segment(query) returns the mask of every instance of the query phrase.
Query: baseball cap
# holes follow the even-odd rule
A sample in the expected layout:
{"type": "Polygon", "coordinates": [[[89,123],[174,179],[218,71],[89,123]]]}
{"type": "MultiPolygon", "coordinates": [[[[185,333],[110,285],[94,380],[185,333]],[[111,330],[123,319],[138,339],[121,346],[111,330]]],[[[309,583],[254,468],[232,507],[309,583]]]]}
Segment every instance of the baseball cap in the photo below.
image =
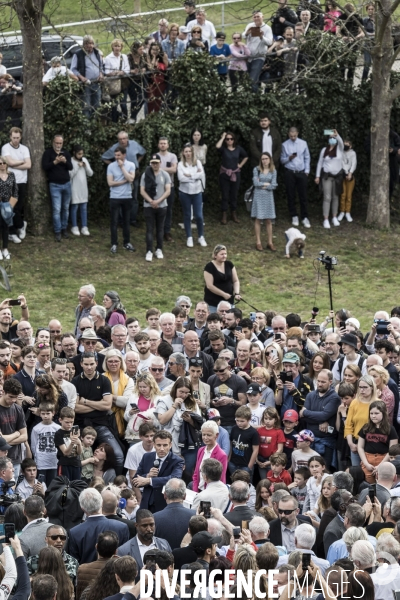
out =
{"type": "Polygon", "coordinates": [[[226,34],[223,32],[217,32],[216,35],[216,39],[222,38],[224,39],[226,38],[226,34]]]}
{"type": "Polygon", "coordinates": [[[285,354],[283,358],[283,363],[291,363],[293,364],[298,363],[300,362],[299,355],[293,352],[289,352],[285,354]]]}
{"type": "Polygon", "coordinates": [[[287,420],[285,421],[295,422],[299,420],[299,416],[297,412],[294,410],[290,409],[286,411],[285,412],[283,416],[283,421],[287,420]]]}
{"type": "Polygon", "coordinates": [[[189,547],[195,550],[199,555],[204,554],[207,549],[212,547],[213,545],[221,542],[223,536],[212,536],[208,531],[202,531],[197,533],[193,536],[191,541],[189,547]]]}
{"type": "Polygon", "coordinates": [[[150,158],[150,162],[161,162],[161,159],[159,154],[152,154],[150,158]]]}
{"type": "Polygon", "coordinates": [[[179,28],[179,32],[181,33],[188,34],[189,32],[188,28],[185,26],[180,26],[179,28]]]}
{"type": "Polygon", "coordinates": [[[217,419],[221,418],[218,410],[214,408],[211,408],[207,410],[207,415],[209,420],[217,419]]]}
{"type": "Polygon", "coordinates": [[[2,437],[0,437],[0,451],[6,451],[11,450],[12,446],[8,444],[4,438],[2,437]]]}
{"type": "Polygon", "coordinates": [[[254,382],[250,384],[247,390],[247,394],[250,395],[255,395],[261,393],[262,390],[260,385],[257,383],[254,382]]]}
{"type": "Polygon", "coordinates": [[[297,440],[298,441],[308,441],[313,442],[315,438],[313,432],[307,429],[304,430],[303,430],[298,434],[294,435],[294,436],[297,440]]]}

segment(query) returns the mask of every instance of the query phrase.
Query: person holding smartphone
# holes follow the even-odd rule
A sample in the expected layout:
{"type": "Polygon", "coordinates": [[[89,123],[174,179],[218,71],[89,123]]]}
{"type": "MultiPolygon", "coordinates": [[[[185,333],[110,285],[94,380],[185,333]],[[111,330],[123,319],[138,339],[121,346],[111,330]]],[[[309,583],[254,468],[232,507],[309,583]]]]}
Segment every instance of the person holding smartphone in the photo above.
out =
{"type": "Polygon", "coordinates": [[[281,414],[283,414],[288,410],[294,410],[299,411],[304,405],[307,394],[314,389],[312,381],[307,377],[302,374],[299,370],[300,364],[300,359],[298,354],[294,352],[287,352],[283,358],[283,367],[285,374],[289,376],[284,383],[280,377],[276,381],[277,394],[275,400],[277,406],[281,406],[281,414]]]}
{"type": "Polygon", "coordinates": [[[339,196],[342,192],[343,180],[343,167],[342,163],[343,159],[344,146],[343,141],[335,128],[329,137],[327,146],[321,150],[317,166],[315,182],[323,192],[323,224],[324,228],[330,228],[329,217],[330,210],[332,213],[332,225],[339,226],[341,222],[337,219],[339,203],[339,196]]]}
{"type": "Polygon", "coordinates": [[[292,224],[295,228],[299,226],[299,220],[295,202],[297,193],[299,197],[300,205],[300,215],[303,226],[307,228],[311,227],[308,215],[307,186],[307,179],[310,172],[310,154],[307,142],[299,138],[299,130],[295,127],[291,127],[288,134],[289,138],[282,144],[282,148],[280,160],[284,167],[284,174],[288,205],[289,212],[292,219],[292,224]]]}

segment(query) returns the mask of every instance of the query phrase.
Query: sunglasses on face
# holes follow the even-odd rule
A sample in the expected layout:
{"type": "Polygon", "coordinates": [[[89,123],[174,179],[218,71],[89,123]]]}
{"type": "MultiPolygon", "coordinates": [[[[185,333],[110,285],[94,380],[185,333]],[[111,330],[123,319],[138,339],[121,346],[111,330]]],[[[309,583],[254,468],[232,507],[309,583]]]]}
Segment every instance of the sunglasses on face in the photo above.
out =
{"type": "Polygon", "coordinates": [[[174,366],[178,363],[174,362],[169,362],[170,367],[171,366],[174,366]]]}
{"type": "Polygon", "coordinates": [[[63,534],[59,534],[57,535],[50,535],[49,538],[54,541],[58,540],[59,538],[62,541],[66,541],[67,537],[67,536],[63,534]]]}
{"type": "Polygon", "coordinates": [[[189,305],[187,305],[181,304],[180,307],[183,308],[190,308],[189,305]]]}
{"type": "Polygon", "coordinates": [[[224,373],[226,369],[226,368],[222,369],[218,369],[220,370],[214,369],[214,373],[224,373]]]}
{"type": "Polygon", "coordinates": [[[289,515],[293,512],[294,512],[295,509],[279,509],[278,507],[278,513],[280,514],[289,515]]]}
{"type": "Polygon", "coordinates": [[[231,137],[226,137],[225,139],[228,141],[233,141],[233,138],[231,137]]]}
{"type": "Polygon", "coordinates": [[[149,369],[153,372],[162,372],[165,370],[162,368],[155,368],[152,367],[149,369]]]}

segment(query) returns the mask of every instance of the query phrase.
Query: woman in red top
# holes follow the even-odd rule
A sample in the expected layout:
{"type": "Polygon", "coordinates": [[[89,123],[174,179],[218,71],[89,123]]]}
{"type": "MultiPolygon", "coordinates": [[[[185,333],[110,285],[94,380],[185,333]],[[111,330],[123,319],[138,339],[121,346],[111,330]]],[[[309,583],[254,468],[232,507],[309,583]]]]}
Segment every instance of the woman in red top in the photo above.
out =
{"type": "Polygon", "coordinates": [[[281,423],[280,418],[276,409],[271,407],[267,407],[263,414],[261,425],[258,430],[260,438],[259,454],[256,461],[261,479],[266,479],[267,472],[270,468],[270,461],[268,460],[271,455],[277,452],[281,453],[283,450],[285,439],[284,433],[281,429],[281,423]]]}
{"type": "Polygon", "coordinates": [[[147,58],[147,68],[151,73],[148,77],[147,98],[148,96],[148,112],[159,112],[162,106],[167,85],[166,78],[166,72],[168,65],[168,59],[160,44],[154,41],[150,46],[147,58]]]}

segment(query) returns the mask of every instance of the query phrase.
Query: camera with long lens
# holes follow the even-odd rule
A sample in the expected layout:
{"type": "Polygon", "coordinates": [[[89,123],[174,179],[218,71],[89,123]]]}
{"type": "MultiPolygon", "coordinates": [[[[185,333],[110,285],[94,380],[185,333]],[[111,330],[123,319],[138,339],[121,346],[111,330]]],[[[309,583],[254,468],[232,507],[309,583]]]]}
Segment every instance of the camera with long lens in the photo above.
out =
{"type": "Polygon", "coordinates": [[[4,481],[0,486],[0,506],[7,507],[15,503],[22,502],[22,498],[19,493],[7,494],[8,490],[14,486],[16,481],[11,480],[7,482],[4,481]]]}
{"type": "Polygon", "coordinates": [[[326,251],[322,250],[321,250],[317,259],[319,261],[324,265],[326,270],[333,270],[334,266],[338,265],[338,261],[337,257],[331,257],[327,255],[326,256],[326,251]]]}

